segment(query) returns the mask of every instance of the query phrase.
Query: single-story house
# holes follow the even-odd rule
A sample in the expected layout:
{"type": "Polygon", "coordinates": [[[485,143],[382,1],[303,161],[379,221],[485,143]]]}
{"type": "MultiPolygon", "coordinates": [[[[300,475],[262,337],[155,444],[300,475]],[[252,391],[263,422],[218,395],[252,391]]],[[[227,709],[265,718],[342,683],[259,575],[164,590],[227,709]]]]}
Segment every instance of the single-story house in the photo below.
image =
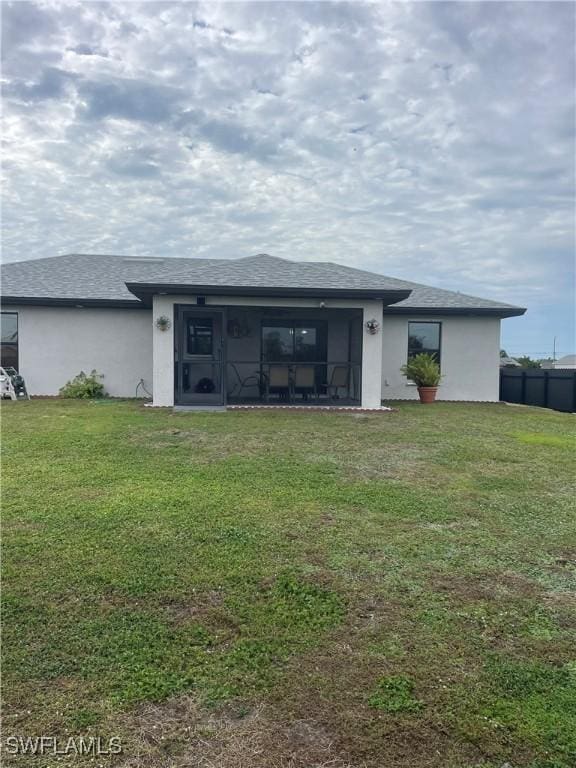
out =
{"type": "Polygon", "coordinates": [[[424,351],[438,356],[443,376],[439,399],[496,402],[499,396],[500,320],[525,313],[523,308],[418,284],[329,262],[297,262],[263,254],[234,260],[189,258],[142,258],[107,255],[73,254],[5,264],[2,270],[2,360],[19,368],[32,395],[58,395],[59,388],[81,371],[102,373],[105,387],[110,396],[131,397],[151,392],[155,406],[256,404],[351,405],[377,409],[385,400],[417,398],[416,388],[401,374],[401,367],[411,355],[424,351]]]}
{"type": "Polygon", "coordinates": [[[554,369],[576,369],[576,355],[570,354],[562,357],[555,361],[553,365],[554,369]]]}

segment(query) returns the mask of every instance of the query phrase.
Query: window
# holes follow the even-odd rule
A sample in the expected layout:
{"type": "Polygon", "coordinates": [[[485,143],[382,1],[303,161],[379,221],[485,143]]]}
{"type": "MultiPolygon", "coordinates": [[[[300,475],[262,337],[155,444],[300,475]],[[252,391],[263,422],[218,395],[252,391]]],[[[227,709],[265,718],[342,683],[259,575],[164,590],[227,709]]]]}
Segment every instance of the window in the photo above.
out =
{"type": "Polygon", "coordinates": [[[262,331],[262,353],[264,361],[292,361],[293,357],[293,329],[289,327],[283,327],[263,326],[262,331]]]}
{"type": "Polygon", "coordinates": [[[186,351],[188,355],[201,355],[208,356],[213,354],[213,321],[211,317],[203,318],[195,318],[187,318],[186,351]]]}
{"type": "Polygon", "coordinates": [[[441,322],[409,322],[408,327],[408,359],[418,354],[425,353],[434,356],[438,363],[440,363],[441,339],[441,322]]]}
{"type": "Polygon", "coordinates": [[[269,323],[262,326],[262,359],[266,362],[322,362],[326,360],[326,328],[324,323],[316,323],[296,322],[288,323],[273,324],[269,323]]]}
{"type": "Polygon", "coordinates": [[[12,367],[18,370],[18,317],[17,313],[2,312],[0,318],[1,337],[0,352],[0,365],[3,367],[12,367]]]}

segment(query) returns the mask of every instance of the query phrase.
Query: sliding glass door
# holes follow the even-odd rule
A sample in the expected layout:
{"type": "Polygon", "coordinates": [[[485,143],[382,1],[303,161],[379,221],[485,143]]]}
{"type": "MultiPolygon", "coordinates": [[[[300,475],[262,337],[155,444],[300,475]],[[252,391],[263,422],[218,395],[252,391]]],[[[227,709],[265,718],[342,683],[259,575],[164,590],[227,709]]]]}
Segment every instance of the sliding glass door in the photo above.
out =
{"type": "Polygon", "coordinates": [[[327,379],[327,324],[323,321],[264,321],[262,325],[261,364],[261,376],[265,390],[265,398],[269,401],[271,397],[286,401],[298,400],[302,402],[312,399],[317,400],[320,393],[325,391],[327,379]]]}
{"type": "Polygon", "coordinates": [[[262,325],[262,361],[270,363],[284,362],[289,363],[308,362],[325,363],[327,359],[327,342],[326,323],[322,322],[288,321],[265,321],[262,325]]]}

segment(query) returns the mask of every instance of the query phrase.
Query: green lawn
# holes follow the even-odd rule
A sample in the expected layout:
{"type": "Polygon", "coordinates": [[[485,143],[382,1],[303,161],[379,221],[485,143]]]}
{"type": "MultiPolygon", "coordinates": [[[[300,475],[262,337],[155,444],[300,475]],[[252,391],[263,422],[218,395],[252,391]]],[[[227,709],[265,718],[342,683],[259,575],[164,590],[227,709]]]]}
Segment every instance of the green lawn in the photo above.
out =
{"type": "MultiPolygon", "coordinates": [[[[129,767],[310,768],[314,766],[392,768],[500,768],[506,761],[515,768],[572,768],[576,763],[576,561],[574,416],[505,405],[400,404],[394,413],[374,415],[277,413],[174,413],[129,402],[35,401],[3,405],[3,665],[4,735],[118,735],[124,754],[86,763],[129,767]]],[[[56,765],[28,757],[13,759],[15,765],[56,765]]]]}

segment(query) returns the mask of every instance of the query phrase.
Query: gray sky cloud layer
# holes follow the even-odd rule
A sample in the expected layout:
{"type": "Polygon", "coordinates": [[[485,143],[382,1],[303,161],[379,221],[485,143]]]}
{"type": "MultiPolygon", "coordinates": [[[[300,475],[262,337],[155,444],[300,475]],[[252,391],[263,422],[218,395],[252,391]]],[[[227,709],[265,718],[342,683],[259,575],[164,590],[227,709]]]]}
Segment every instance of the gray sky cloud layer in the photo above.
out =
{"type": "Polygon", "coordinates": [[[14,260],[77,251],[148,255],[234,257],[264,251],[289,258],[333,261],[528,306],[528,316],[504,322],[503,342],[511,353],[549,353],[556,333],[560,352],[574,352],[574,4],[565,3],[212,3],[5,3],[1,3],[4,146],[3,259],[14,260]]]}

